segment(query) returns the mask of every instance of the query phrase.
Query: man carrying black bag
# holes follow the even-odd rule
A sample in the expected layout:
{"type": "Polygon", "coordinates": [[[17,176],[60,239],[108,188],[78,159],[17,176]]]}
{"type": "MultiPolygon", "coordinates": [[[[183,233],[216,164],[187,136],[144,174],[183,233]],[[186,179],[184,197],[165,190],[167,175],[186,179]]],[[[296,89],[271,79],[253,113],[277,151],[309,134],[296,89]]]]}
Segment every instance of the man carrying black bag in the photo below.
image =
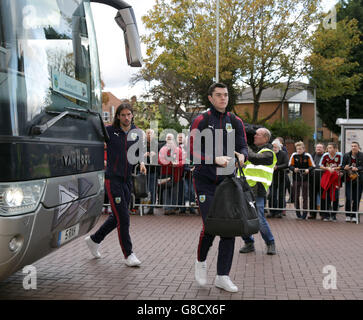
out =
{"type": "MultiPolygon", "coordinates": [[[[269,142],[271,138],[271,134],[269,130],[265,128],[261,128],[256,131],[254,138],[254,143],[257,148],[257,153],[256,153],[249,149],[248,156],[248,162],[245,163],[246,166],[243,170],[249,185],[251,186],[256,198],[256,205],[258,213],[260,225],[260,232],[264,241],[265,241],[267,248],[267,254],[272,255],[276,255],[275,241],[267,221],[264,214],[264,206],[265,206],[267,190],[272,183],[274,168],[277,161],[276,155],[275,155],[269,142]]],[[[255,251],[253,235],[242,239],[245,241],[245,245],[240,249],[239,253],[246,253],[255,251]]]]}
{"type": "MultiPolygon", "coordinates": [[[[226,108],[228,104],[228,89],[224,84],[216,83],[208,89],[208,98],[211,104],[210,110],[197,117],[193,122],[191,127],[190,142],[190,153],[195,169],[193,175],[193,180],[200,212],[203,219],[203,228],[200,235],[197,256],[197,261],[195,263],[195,278],[198,283],[203,286],[207,284],[207,270],[206,261],[209,249],[212,245],[215,236],[204,232],[204,223],[210,207],[212,203],[216,188],[222,182],[226,176],[218,174],[220,168],[226,168],[231,160],[234,164],[234,156],[227,156],[227,140],[234,130],[235,143],[233,149],[237,154],[241,166],[247,157],[247,141],[243,121],[230,112],[226,112],[226,108]],[[197,142],[197,135],[203,132],[206,134],[203,146],[203,139],[200,139],[200,146],[197,142]],[[212,146],[208,151],[207,145],[212,146]]],[[[215,281],[215,285],[220,288],[230,292],[237,292],[238,288],[232,282],[229,277],[229,273],[231,268],[233,258],[235,238],[220,237],[217,266],[217,275],[215,281]]]]}

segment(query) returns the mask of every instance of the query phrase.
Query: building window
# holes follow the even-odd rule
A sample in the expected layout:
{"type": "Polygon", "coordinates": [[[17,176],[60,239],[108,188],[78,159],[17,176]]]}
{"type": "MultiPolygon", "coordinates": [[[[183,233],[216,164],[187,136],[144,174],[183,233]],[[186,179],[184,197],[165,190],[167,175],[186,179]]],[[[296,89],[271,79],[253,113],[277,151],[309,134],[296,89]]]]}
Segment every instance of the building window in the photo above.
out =
{"type": "Polygon", "coordinates": [[[291,120],[295,120],[299,118],[301,118],[301,104],[299,103],[289,103],[288,106],[288,119],[291,120]]]}
{"type": "Polygon", "coordinates": [[[104,122],[109,122],[110,120],[110,113],[106,111],[104,111],[103,114],[103,118],[104,122]]]}

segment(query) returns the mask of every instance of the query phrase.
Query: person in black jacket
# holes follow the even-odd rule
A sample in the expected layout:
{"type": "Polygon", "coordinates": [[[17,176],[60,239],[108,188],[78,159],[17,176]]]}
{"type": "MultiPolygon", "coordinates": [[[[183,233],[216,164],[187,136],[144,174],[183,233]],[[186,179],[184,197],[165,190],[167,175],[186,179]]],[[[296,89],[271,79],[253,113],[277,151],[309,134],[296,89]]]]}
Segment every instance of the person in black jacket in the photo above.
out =
{"type": "MultiPolygon", "coordinates": [[[[321,196],[323,192],[320,183],[321,182],[322,170],[319,168],[315,167],[312,172],[311,177],[309,183],[309,198],[310,208],[317,211],[310,211],[308,219],[316,219],[317,213],[321,208],[321,196]]],[[[325,147],[323,143],[317,143],[315,147],[315,151],[312,155],[313,161],[317,167],[318,166],[325,151],[325,147]]]]}
{"type": "MultiPolygon", "coordinates": [[[[203,114],[199,115],[193,122],[190,131],[190,154],[192,162],[195,166],[193,180],[199,208],[203,221],[203,228],[200,234],[197,255],[197,259],[195,263],[195,278],[199,285],[205,286],[207,282],[207,270],[206,261],[209,250],[213,243],[215,236],[204,232],[204,220],[205,220],[214,197],[217,186],[223,181],[228,173],[223,168],[232,168],[230,175],[233,173],[235,154],[238,158],[241,166],[247,158],[248,153],[247,142],[243,121],[239,118],[226,111],[229,99],[227,86],[219,83],[215,83],[208,89],[208,98],[211,104],[211,108],[208,112],[208,118],[203,114]],[[227,154],[227,142],[233,133],[236,141],[233,147],[234,154],[227,154]],[[200,137],[201,132],[205,132],[209,134],[209,139],[206,139],[204,146],[198,145],[198,140],[203,141],[200,137]],[[207,150],[209,145],[211,145],[211,150],[207,150]],[[233,117],[236,121],[234,126],[233,117]]],[[[238,288],[232,282],[229,276],[233,258],[235,242],[235,238],[220,237],[217,264],[217,275],[215,279],[215,286],[230,292],[237,292],[238,288]]]]}
{"type": "Polygon", "coordinates": [[[292,192],[295,205],[297,218],[300,219],[305,220],[307,216],[308,202],[308,185],[310,176],[310,172],[314,169],[315,165],[314,161],[309,153],[305,152],[304,142],[300,141],[295,143],[296,152],[292,154],[289,163],[289,168],[293,173],[293,188],[292,192]],[[302,189],[303,205],[304,210],[302,216],[300,210],[300,189],[302,189]]]}
{"type": "MultiPolygon", "coordinates": [[[[112,209],[112,213],[100,228],[92,235],[85,238],[86,243],[92,255],[96,258],[100,258],[101,256],[98,250],[101,243],[106,236],[117,227],[119,242],[125,259],[125,264],[131,267],[140,265],[141,263],[132,250],[132,244],[129,232],[130,222],[129,210],[132,188],[132,183],[131,179],[133,166],[130,162],[128,155],[129,148],[143,138],[143,133],[132,123],[133,115],[133,109],[129,103],[123,103],[117,108],[113,125],[106,128],[110,138],[107,144],[107,167],[105,175],[105,183],[106,189],[112,209]]],[[[140,165],[141,173],[146,174],[147,170],[143,161],[140,165]]]]}
{"type": "Polygon", "coordinates": [[[273,150],[275,153],[277,158],[277,162],[274,169],[273,178],[272,184],[270,188],[269,201],[270,213],[267,217],[272,218],[282,218],[282,211],[275,208],[285,208],[285,191],[286,193],[285,179],[286,169],[288,168],[289,158],[287,152],[283,151],[281,142],[277,138],[272,142],[273,150]]]}
{"type": "MultiPolygon", "coordinates": [[[[293,202],[292,195],[292,188],[290,179],[288,174],[285,174],[285,186],[287,193],[288,191],[289,197],[289,201],[287,202],[293,202]]],[[[275,138],[278,139],[282,145],[282,149],[280,150],[285,151],[289,158],[289,153],[286,147],[285,142],[283,137],[279,137],[275,138]]],[[[283,210],[283,215],[286,215],[286,212],[285,214],[283,210]]]]}
{"type": "Polygon", "coordinates": [[[363,177],[363,153],[358,150],[360,150],[360,146],[358,142],[351,142],[351,151],[343,155],[342,167],[345,171],[345,189],[346,197],[345,210],[353,213],[346,213],[346,222],[357,222],[356,217],[354,212],[356,212],[359,210],[359,206],[362,193],[363,177]]]}

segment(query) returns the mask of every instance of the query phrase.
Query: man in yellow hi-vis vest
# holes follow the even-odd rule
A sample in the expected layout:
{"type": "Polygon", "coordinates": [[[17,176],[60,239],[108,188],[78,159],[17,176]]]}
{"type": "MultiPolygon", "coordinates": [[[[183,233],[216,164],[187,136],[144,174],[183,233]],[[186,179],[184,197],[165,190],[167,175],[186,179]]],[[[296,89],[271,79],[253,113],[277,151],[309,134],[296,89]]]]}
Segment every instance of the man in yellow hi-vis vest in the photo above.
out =
{"type": "MultiPolygon", "coordinates": [[[[247,179],[248,184],[251,186],[256,198],[256,205],[258,213],[260,225],[260,233],[267,246],[267,254],[273,255],[276,254],[275,241],[267,221],[264,214],[264,208],[266,201],[266,197],[267,191],[272,182],[274,167],[277,161],[276,155],[275,155],[269,142],[271,138],[271,134],[269,130],[265,128],[258,128],[254,137],[254,143],[257,148],[257,153],[249,149],[248,156],[248,160],[245,164],[244,173],[247,179]]],[[[246,253],[255,251],[253,235],[244,239],[245,245],[240,249],[240,253],[246,253]]]]}

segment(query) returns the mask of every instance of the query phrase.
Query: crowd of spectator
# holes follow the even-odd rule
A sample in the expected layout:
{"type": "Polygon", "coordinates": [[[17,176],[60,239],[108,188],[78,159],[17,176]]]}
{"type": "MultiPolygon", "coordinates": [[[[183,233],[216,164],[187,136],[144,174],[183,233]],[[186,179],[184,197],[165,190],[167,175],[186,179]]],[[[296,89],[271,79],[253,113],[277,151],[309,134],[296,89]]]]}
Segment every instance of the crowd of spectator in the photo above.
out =
{"type": "Polygon", "coordinates": [[[155,207],[163,207],[165,215],[173,215],[179,213],[186,213],[187,211],[192,214],[197,214],[196,206],[195,193],[192,180],[192,173],[195,167],[187,164],[187,140],[184,133],[179,133],[176,137],[171,133],[167,133],[165,137],[165,141],[159,141],[155,136],[155,132],[151,129],[147,129],[145,142],[146,146],[145,161],[148,170],[147,179],[148,188],[150,196],[146,204],[149,204],[148,209],[144,212],[148,214],[154,214],[155,207]],[[154,151],[153,145],[157,146],[158,154],[154,151]]]}
{"type": "MultiPolygon", "coordinates": [[[[290,157],[282,137],[278,137],[272,141],[272,148],[276,155],[277,161],[268,195],[268,218],[281,218],[286,215],[286,207],[289,202],[293,203],[296,210],[296,217],[300,220],[320,218],[324,221],[337,221],[336,215],[340,207],[344,207],[346,222],[356,222],[363,189],[363,153],[358,142],[351,142],[351,150],[343,155],[338,149],[336,143],[330,142],[326,146],[322,143],[317,143],[312,154],[306,152],[304,143],[300,141],[295,143],[295,150],[290,157]],[[340,206],[339,201],[343,185],[345,193],[345,204],[340,206]]],[[[146,214],[153,214],[156,207],[163,208],[165,216],[189,212],[193,214],[197,214],[195,194],[192,177],[194,166],[187,163],[187,156],[188,140],[184,133],[178,133],[176,137],[171,133],[166,134],[165,141],[158,141],[153,130],[149,128],[146,132],[145,142],[146,146],[145,161],[147,169],[147,180],[149,195],[145,205],[149,204],[146,214]],[[153,143],[157,146],[158,153],[154,152],[153,143]]],[[[140,199],[136,199],[136,203],[140,203],[140,199]]],[[[106,206],[103,212],[108,212],[106,206]]],[[[107,196],[104,201],[107,203],[107,196]]],[[[132,211],[137,211],[134,207],[132,211]]]]}
{"type": "Polygon", "coordinates": [[[341,206],[345,208],[346,222],[357,222],[357,215],[363,188],[363,154],[360,150],[360,146],[358,142],[351,142],[351,150],[343,155],[338,149],[336,143],[330,142],[326,146],[322,143],[317,143],[313,154],[306,152],[304,143],[300,141],[295,143],[295,151],[289,158],[287,151],[283,151],[283,146],[280,139],[275,139],[272,143],[273,149],[277,156],[277,163],[275,167],[273,182],[270,188],[269,197],[269,218],[282,218],[284,214],[283,208],[286,208],[286,189],[290,189],[291,200],[294,204],[296,211],[296,216],[298,220],[312,219],[316,219],[319,213],[321,220],[326,221],[337,221],[336,214],[341,206]],[[339,205],[340,191],[344,187],[345,191],[345,205],[339,205]]]}

